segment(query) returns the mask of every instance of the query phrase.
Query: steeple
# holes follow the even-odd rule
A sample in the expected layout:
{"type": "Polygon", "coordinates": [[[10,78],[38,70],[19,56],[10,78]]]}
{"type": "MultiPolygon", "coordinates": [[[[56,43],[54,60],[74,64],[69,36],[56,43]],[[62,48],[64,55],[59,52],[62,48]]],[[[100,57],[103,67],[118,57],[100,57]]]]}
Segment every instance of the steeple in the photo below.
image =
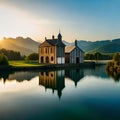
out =
{"type": "Polygon", "coordinates": [[[60,31],[59,29],[58,40],[62,40],[62,36],[60,32],[60,31]]]}

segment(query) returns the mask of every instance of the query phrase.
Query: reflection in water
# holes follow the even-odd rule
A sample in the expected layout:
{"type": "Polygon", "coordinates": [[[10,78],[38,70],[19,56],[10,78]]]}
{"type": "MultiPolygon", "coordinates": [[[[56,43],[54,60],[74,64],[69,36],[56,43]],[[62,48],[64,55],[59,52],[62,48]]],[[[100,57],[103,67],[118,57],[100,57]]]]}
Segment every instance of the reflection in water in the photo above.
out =
{"type": "Polygon", "coordinates": [[[75,85],[76,87],[77,85],[77,84],[80,80],[80,79],[84,77],[84,73],[83,69],[69,69],[71,70],[66,70],[65,72],[65,76],[69,78],[74,81],[75,85]]]}
{"type": "Polygon", "coordinates": [[[61,70],[57,71],[43,72],[39,72],[39,85],[41,85],[45,87],[45,91],[47,89],[52,89],[52,90],[54,94],[54,90],[57,90],[58,94],[59,99],[60,98],[62,94],[62,90],[64,89],[65,85],[65,76],[69,78],[73,81],[74,81],[76,87],[78,82],[82,77],[83,79],[84,75],[83,69],[70,69],[68,70],[61,70]]]}
{"type": "Polygon", "coordinates": [[[62,94],[62,91],[65,86],[65,70],[60,70],[56,71],[44,72],[39,72],[39,85],[43,85],[45,88],[46,89],[52,89],[52,90],[54,94],[54,90],[57,90],[58,96],[60,98],[62,94]]]}
{"type": "Polygon", "coordinates": [[[8,73],[0,73],[0,107],[1,105],[0,114],[0,120],[56,120],[74,120],[74,119],[78,120],[82,119],[87,120],[120,120],[119,112],[120,110],[120,95],[119,97],[120,89],[120,83],[115,83],[106,75],[104,66],[98,66],[93,69],[73,69],[65,70],[36,72],[32,71],[28,71],[24,72],[24,71],[8,73]],[[54,95],[49,94],[49,91],[53,91],[53,93],[57,91],[59,99],[62,96],[62,100],[59,102],[54,95]],[[71,84],[71,80],[75,82],[77,89],[71,84]],[[47,91],[48,95],[44,91],[44,87],[51,90],[47,91]],[[7,81],[4,85],[3,79],[7,81]],[[30,79],[32,81],[26,81],[30,79]],[[64,96],[63,94],[64,89],[64,96]]]}
{"type": "Polygon", "coordinates": [[[28,81],[37,76],[38,76],[38,72],[28,71],[12,72],[7,71],[9,72],[0,72],[0,79],[4,78],[3,79],[5,84],[6,80],[10,81],[15,80],[19,82],[21,82],[25,80],[29,80],[28,81]]]}
{"type": "Polygon", "coordinates": [[[15,72],[10,72],[8,71],[4,72],[4,71],[0,71],[0,79],[3,79],[5,84],[6,79],[8,79],[9,75],[9,74],[13,74],[15,72]]]}
{"type": "Polygon", "coordinates": [[[0,80],[3,80],[1,79],[2,77],[5,84],[6,80],[9,81],[16,80],[14,81],[21,82],[25,80],[29,81],[33,78],[37,76],[39,76],[39,81],[38,79],[39,85],[41,85],[45,87],[45,90],[50,89],[52,89],[53,92],[53,94],[56,89],[59,98],[61,97],[62,93],[62,91],[65,87],[65,77],[71,79],[73,81],[74,81],[76,87],[78,83],[84,76],[95,76],[103,78],[110,78],[106,75],[105,70],[105,66],[99,67],[101,66],[97,66],[93,69],[86,68],[86,69],[81,68],[61,70],[53,71],[41,71],[43,72],[35,71],[28,71],[12,72],[0,72],[0,80]]]}
{"type": "Polygon", "coordinates": [[[114,82],[119,82],[120,78],[120,73],[119,73],[115,71],[110,71],[106,69],[106,73],[110,76],[116,81],[114,82]]]}
{"type": "Polygon", "coordinates": [[[87,76],[85,75],[90,76],[95,76],[103,78],[108,78],[108,76],[105,72],[105,65],[100,65],[102,66],[97,65],[99,66],[95,66],[95,68],[93,69],[88,68],[84,69],[84,75],[87,76]]]}

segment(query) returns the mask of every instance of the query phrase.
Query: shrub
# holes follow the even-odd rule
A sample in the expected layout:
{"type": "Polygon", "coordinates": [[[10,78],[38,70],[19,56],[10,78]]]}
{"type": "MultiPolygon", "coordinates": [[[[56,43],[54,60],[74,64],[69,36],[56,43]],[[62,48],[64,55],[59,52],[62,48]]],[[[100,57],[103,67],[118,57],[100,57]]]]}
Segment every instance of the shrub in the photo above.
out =
{"type": "Polygon", "coordinates": [[[8,64],[8,59],[4,54],[0,54],[0,65],[8,65],[9,63],[8,64]]]}
{"type": "Polygon", "coordinates": [[[115,53],[113,57],[113,61],[120,62],[120,55],[117,51],[117,53],[115,53]]]}

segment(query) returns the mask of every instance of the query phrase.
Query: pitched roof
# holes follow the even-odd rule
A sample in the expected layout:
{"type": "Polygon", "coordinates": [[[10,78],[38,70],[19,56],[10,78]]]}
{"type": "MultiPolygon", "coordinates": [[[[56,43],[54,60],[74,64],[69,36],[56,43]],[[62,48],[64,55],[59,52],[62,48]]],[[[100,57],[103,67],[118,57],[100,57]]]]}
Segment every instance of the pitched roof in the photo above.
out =
{"type": "Polygon", "coordinates": [[[58,39],[48,39],[46,40],[49,44],[53,45],[56,45],[58,41],[58,39]]]}
{"type": "Polygon", "coordinates": [[[49,44],[59,46],[60,45],[61,46],[65,46],[65,44],[61,41],[57,39],[46,39],[46,40],[49,44]]]}
{"type": "Polygon", "coordinates": [[[69,53],[76,47],[74,46],[66,46],[65,49],[65,53],[69,53]]]}

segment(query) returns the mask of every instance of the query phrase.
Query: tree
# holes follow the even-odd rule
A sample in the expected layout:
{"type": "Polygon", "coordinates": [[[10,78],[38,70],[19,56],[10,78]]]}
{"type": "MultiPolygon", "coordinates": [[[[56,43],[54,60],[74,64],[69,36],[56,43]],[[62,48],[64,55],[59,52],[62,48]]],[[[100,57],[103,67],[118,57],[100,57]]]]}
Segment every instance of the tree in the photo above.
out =
{"type": "Polygon", "coordinates": [[[8,56],[6,57],[10,60],[20,60],[22,58],[20,52],[14,51],[12,50],[0,49],[0,53],[2,53],[6,56],[8,56]]]}
{"type": "Polygon", "coordinates": [[[38,53],[33,53],[29,55],[24,59],[29,60],[38,60],[39,56],[38,57],[38,53]]]}
{"type": "Polygon", "coordinates": [[[8,64],[8,59],[4,54],[0,54],[0,65],[8,65],[9,63],[8,64]]]}
{"type": "Polygon", "coordinates": [[[97,52],[94,54],[95,60],[100,60],[102,55],[100,54],[102,53],[97,52]]]}

